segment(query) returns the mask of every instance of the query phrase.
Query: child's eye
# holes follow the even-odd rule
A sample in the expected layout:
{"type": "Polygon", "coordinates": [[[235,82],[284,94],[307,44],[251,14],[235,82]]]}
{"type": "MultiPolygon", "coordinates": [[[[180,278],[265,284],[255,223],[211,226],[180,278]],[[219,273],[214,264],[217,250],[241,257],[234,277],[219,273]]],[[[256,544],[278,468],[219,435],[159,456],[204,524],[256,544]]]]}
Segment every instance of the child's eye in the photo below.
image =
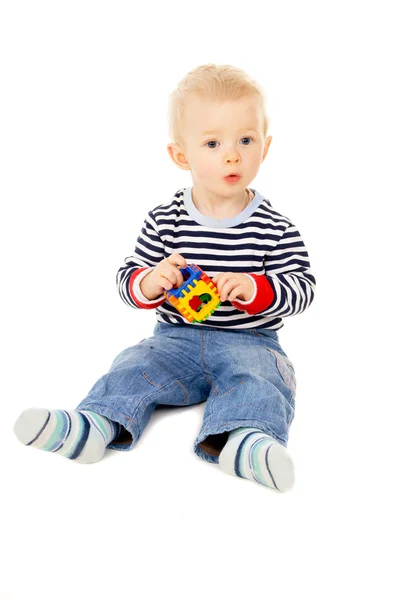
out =
{"type": "MultiPolygon", "coordinates": [[[[217,146],[212,145],[210,147],[209,144],[217,144],[219,143],[213,140],[214,141],[210,141],[205,144],[208,147],[212,149],[213,149],[217,146]]],[[[241,139],[244,140],[248,140],[246,141],[250,142],[251,139],[252,140],[254,141],[254,138],[250,137],[245,137],[241,139]]],[[[247,143],[242,144],[245,145],[249,145],[249,143],[247,143]]]]}

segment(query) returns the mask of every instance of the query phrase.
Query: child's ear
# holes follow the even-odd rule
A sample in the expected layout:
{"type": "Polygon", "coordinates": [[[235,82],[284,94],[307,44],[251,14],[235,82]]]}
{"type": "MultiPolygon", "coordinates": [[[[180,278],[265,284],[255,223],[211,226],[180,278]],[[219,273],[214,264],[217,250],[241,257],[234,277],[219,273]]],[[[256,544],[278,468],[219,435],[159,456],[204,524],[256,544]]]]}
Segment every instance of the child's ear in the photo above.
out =
{"type": "Polygon", "coordinates": [[[270,145],[272,140],[272,136],[268,136],[265,140],[265,146],[263,154],[262,161],[264,160],[266,156],[270,145]]]}
{"type": "Polygon", "coordinates": [[[184,170],[191,170],[187,159],[183,151],[179,145],[174,143],[167,144],[167,150],[171,158],[175,164],[179,167],[184,170]]]}

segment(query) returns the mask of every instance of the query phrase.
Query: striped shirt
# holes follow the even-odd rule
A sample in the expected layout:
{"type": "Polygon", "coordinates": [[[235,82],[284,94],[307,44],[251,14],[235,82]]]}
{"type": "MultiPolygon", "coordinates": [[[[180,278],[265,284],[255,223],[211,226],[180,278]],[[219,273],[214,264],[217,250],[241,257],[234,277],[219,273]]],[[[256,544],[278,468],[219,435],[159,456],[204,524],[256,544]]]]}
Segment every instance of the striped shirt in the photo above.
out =
{"type": "Polygon", "coordinates": [[[299,232],[290,220],[273,209],[271,203],[251,187],[254,197],[242,212],[231,218],[217,219],[206,216],[199,212],[192,200],[192,187],[179,189],[168,203],[161,204],[149,211],[137,240],[133,255],[127,258],[117,273],[116,282],[118,291],[123,301],[134,309],[156,309],[156,321],[172,324],[229,328],[268,328],[277,330],[283,327],[283,318],[302,313],[313,301],[316,282],[311,272],[308,254],[299,232]],[[247,275],[254,282],[254,292],[252,298],[246,302],[241,300],[225,301],[202,323],[189,323],[163,294],[152,301],[146,298],[140,288],[140,280],[160,262],[175,252],[181,254],[188,264],[195,263],[211,278],[222,272],[233,272],[247,275]]]}

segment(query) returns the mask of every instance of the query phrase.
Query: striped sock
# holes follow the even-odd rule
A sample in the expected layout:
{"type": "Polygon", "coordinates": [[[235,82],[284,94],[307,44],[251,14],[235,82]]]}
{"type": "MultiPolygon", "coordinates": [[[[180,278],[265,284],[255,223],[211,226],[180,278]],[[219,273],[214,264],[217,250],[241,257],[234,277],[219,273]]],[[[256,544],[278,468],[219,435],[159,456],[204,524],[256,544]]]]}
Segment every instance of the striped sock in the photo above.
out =
{"type": "Polygon", "coordinates": [[[225,473],[256,481],[264,485],[278,490],[282,492],[288,491],[294,484],[294,470],[293,461],[284,447],[273,438],[259,429],[251,427],[243,427],[230,432],[227,442],[219,456],[219,465],[225,473]]]}
{"type": "Polygon", "coordinates": [[[14,432],[19,441],[26,445],[58,454],[81,463],[91,463],[99,461],[104,455],[106,446],[121,433],[121,425],[92,411],[86,410],[50,410],[39,408],[31,408],[21,413],[14,426],[14,432]]]}

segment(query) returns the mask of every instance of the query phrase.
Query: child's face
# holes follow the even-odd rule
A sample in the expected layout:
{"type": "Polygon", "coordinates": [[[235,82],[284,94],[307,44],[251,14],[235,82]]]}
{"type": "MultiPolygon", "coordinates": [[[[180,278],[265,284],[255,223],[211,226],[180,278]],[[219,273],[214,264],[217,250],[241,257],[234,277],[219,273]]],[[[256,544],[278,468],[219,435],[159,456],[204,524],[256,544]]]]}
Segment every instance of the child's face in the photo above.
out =
{"type": "Polygon", "coordinates": [[[184,149],[175,144],[169,144],[168,149],[171,157],[181,169],[190,169],[194,185],[222,197],[240,194],[254,179],[265,156],[272,138],[268,137],[264,139],[260,99],[255,96],[245,96],[238,100],[220,102],[213,100],[205,100],[193,94],[185,107],[185,120],[182,135],[184,142],[184,149]],[[230,173],[240,173],[240,181],[230,184],[223,178],[230,173]]]}

